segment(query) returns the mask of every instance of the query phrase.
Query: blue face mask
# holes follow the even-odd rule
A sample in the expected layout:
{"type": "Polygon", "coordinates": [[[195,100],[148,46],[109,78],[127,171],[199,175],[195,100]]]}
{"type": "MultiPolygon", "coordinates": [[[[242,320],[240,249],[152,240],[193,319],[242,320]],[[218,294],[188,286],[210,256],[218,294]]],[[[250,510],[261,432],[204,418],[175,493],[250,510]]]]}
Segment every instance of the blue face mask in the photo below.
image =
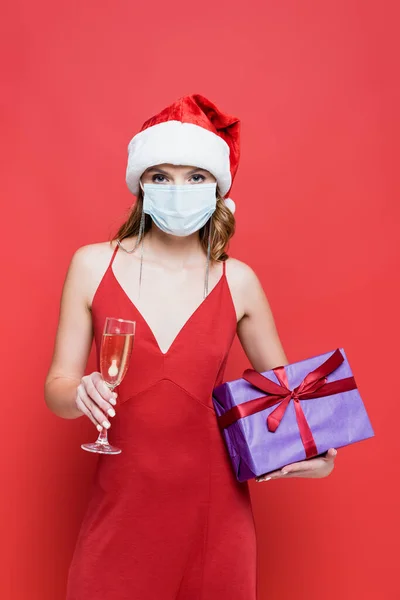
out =
{"type": "Polygon", "coordinates": [[[169,185],[161,184],[144,184],[143,212],[150,215],[156,226],[166,233],[177,236],[187,236],[199,230],[210,219],[216,208],[216,191],[217,183],[204,184],[169,185]]]}

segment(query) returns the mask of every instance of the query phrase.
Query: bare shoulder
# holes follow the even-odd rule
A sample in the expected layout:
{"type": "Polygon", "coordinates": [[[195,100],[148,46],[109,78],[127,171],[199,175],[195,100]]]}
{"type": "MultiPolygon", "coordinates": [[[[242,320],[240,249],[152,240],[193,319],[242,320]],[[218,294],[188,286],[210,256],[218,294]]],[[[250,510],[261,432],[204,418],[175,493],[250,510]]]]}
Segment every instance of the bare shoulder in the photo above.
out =
{"type": "Polygon", "coordinates": [[[66,281],[73,281],[73,285],[79,287],[89,307],[91,306],[91,302],[111,259],[115,246],[116,242],[105,241],[86,245],[79,247],[74,253],[71,260],[68,271],[66,281]]]}
{"type": "Polygon", "coordinates": [[[260,282],[254,270],[247,263],[231,257],[226,261],[226,274],[232,297],[236,310],[238,322],[248,313],[250,308],[259,297],[263,296],[265,301],[266,299],[260,282]]]}
{"type": "Polygon", "coordinates": [[[254,369],[262,372],[283,364],[288,363],[276,326],[272,310],[261,283],[254,270],[248,265],[241,261],[229,258],[226,267],[227,277],[238,316],[237,333],[242,346],[254,369]]]}
{"type": "Polygon", "coordinates": [[[99,261],[106,260],[111,257],[113,250],[115,247],[115,242],[105,241],[86,245],[79,247],[75,252],[73,256],[73,261],[83,267],[94,267],[99,261]]]}
{"type": "Polygon", "coordinates": [[[254,270],[249,265],[244,262],[232,257],[226,260],[226,268],[227,278],[229,279],[229,283],[236,288],[244,290],[248,290],[248,286],[254,287],[260,285],[259,280],[254,270]]]}

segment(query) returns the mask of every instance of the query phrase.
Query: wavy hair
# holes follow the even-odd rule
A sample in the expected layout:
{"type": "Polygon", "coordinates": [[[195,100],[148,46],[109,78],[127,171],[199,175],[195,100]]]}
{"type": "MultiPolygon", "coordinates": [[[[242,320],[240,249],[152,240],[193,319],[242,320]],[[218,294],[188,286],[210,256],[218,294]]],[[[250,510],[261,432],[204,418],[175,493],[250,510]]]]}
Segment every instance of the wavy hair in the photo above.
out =
{"type": "MultiPolygon", "coordinates": [[[[217,188],[217,198],[216,209],[211,218],[199,231],[199,236],[203,250],[207,253],[210,222],[212,225],[210,251],[210,258],[214,261],[225,261],[228,257],[227,250],[230,238],[234,235],[235,229],[235,219],[232,212],[226,206],[217,188]]],[[[128,237],[138,235],[143,207],[143,191],[140,189],[137,199],[129,214],[127,219],[120,227],[113,237],[111,241],[122,240],[128,237]]],[[[152,228],[152,220],[150,215],[145,214],[144,236],[152,228]]]]}

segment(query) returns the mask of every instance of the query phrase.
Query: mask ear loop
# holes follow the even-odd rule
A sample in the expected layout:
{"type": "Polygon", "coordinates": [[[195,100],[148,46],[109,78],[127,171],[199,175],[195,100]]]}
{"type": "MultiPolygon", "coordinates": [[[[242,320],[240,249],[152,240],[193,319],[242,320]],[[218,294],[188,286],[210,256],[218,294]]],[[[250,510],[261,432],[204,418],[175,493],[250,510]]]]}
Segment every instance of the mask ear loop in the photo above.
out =
{"type": "Polygon", "coordinates": [[[211,240],[212,220],[212,216],[210,217],[209,226],[208,244],[207,251],[206,271],[205,273],[204,294],[205,299],[208,294],[209,272],[211,244],[211,240]]]}
{"type": "MultiPolygon", "coordinates": [[[[142,207],[142,211],[140,223],[139,227],[139,231],[134,248],[132,250],[128,250],[121,245],[121,241],[117,239],[117,243],[120,248],[127,253],[130,254],[134,253],[142,239],[145,223],[145,214],[143,210],[143,204],[142,207]]],[[[140,186],[142,190],[143,192],[144,190],[142,185],[140,181],[140,186]]]]}
{"type": "Polygon", "coordinates": [[[117,240],[117,243],[120,248],[127,253],[130,254],[134,253],[141,243],[140,266],[139,277],[138,298],[140,298],[140,294],[142,278],[143,263],[144,249],[144,240],[145,218],[145,214],[142,206],[142,211],[140,221],[138,234],[134,248],[132,250],[128,250],[122,246],[120,240],[117,240]]]}
{"type": "Polygon", "coordinates": [[[143,263],[144,249],[144,238],[145,218],[145,214],[142,208],[141,220],[140,223],[138,238],[139,241],[141,241],[140,267],[139,275],[139,279],[138,300],[140,297],[141,286],[142,278],[143,263]]]}
{"type": "Polygon", "coordinates": [[[133,254],[136,250],[141,240],[141,236],[143,232],[144,227],[144,223],[142,227],[142,218],[144,221],[144,213],[142,213],[140,224],[139,232],[134,248],[130,250],[128,250],[123,246],[122,245],[120,240],[118,238],[117,242],[118,246],[125,252],[129,254],[133,254]]]}

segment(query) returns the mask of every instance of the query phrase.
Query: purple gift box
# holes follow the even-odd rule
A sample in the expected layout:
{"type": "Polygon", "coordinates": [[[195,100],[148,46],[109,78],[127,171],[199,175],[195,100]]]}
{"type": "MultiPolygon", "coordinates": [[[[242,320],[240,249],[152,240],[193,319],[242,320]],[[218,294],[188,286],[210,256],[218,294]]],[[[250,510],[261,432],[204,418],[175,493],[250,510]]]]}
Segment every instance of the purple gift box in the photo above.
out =
{"type": "Polygon", "coordinates": [[[330,448],[338,448],[375,436],[343,348],[261,373],[248,368],[243,374],[243,378],[219,385],[213,392],[213,402],[219,426],[223,435],[236,477],[241,482],[283,467],[288,464],[323,454],[330,448]]]}

